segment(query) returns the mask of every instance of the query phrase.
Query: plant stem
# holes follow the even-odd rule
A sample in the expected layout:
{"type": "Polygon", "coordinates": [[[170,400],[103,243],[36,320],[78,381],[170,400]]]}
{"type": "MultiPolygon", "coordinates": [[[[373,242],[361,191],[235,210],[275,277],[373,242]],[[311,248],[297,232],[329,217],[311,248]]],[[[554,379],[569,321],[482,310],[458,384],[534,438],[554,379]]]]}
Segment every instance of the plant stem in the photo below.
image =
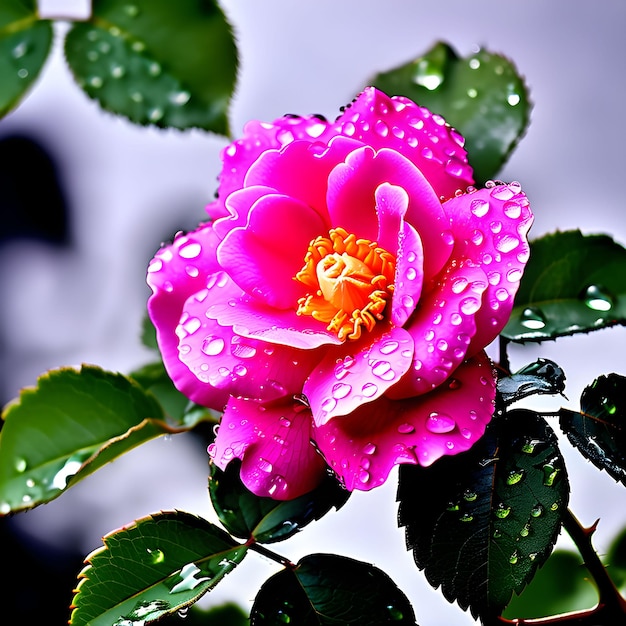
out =
{"type": "Polygon", "coordinates": [[[297,566],[288,559],[280,555],[257,543],[252,539],[247,542],[248,547],[252,550],[274,561],[287,568],[293,569],[297,566]]]}
{"type": "Polygon", "coordinates": [[[599,520],[588,528],[584,527],[568,508],[563,519],[563,526],[577,546],[584,563],[595,583],[599,594],[599,602],[595,608],[550,617],[508,620],[500,616],[493,622],[484,622],[484,626],[491,624],[512,624],[522,626],[542,626],[552,624],[566,624],[570,626],[611,626],[624,623],[626,619],[626,601],[618,591],[592,545],[591,539],[599,520]]]}

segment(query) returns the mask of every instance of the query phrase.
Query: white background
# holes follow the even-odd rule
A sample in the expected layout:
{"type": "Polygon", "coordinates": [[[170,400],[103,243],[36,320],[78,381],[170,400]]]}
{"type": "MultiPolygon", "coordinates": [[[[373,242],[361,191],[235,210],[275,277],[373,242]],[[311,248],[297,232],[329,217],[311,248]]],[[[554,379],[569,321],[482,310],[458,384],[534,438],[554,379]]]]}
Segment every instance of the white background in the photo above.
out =
{"type": "MultiPolygon", "coordinates": [[[[530,86],[534,107],[530,129],[499,178],[521,181],[536,214],[532,237],[561,228],[610,233],[625,245],[624,125],[626,37],[626,4],[621,0],[575,3],[568,0],[387,0],[222,0],[222,5],[234,27],[241,55],[241,69],[230,121],[235,136],[249,118],[271,120],[285,113],[321,113],[331,118],[366,84],[369,76],[418,56],[438,40],[446,40],[464,57],[479,45],[512,58],[530,86]]],[[[17,243],[0,250],[0,335],[6,349],[0,358],[3,387],[15,395],[46,369],[86,362],[125,372],[148,361],[138,337],[148,291],[144,281],[145,267],[160,241],[204,218],[203,206],[213,197],[223,139],[201,132],[162,131],[137,127],[102,111],[75,86],[63,61],[60,39],[35,88],[17,109],[0,122],[0,137],[19,132],[36,133],[59,162],[69,193],[75,244],[71,251],[52,250],[41,244],[17,243]]],[[[25,531],[57,543],[77,541],[85,553],[100,546],[101,535],[153,511],[176,508],[211,516],[206,490],[207,456],[192,437],[181,436],[152,442],[123,457],[55,501],[19,517],[25,531]]],[[[370,562],[385,570],[411,599],[421,626],[470,625],[474,620],[430,588],[404,548],[403,532],[396,528],[395,472],[385,487],[369,493],[356,493],[340,513],[329,515],[276,549],[293,561],[310,552],[333,552],[370,562]]],[[[542,355],[557,361],[567,373],[569,406],[576,408],[581,389],[601,373],[624,372],[625,329],[617,328],[585,336],[512,349],[514,370],[542,355]]],[[[625,521],[626,491],[582,460],[564,443],[572,485],[571,507],[585,525],[602,518],[595,542],[601,553],[625,521]]],[[[248,607],[260,583],[276,569],[272,564],[252,555],[207,598],[210,603],[232,598],[248,607]]],[[[50,0],[40,6],[50,16],[80,16],[85,2],[50,0]]],[[[533,405],[555,409],[567,401],[547,399],[533,405]]]]}

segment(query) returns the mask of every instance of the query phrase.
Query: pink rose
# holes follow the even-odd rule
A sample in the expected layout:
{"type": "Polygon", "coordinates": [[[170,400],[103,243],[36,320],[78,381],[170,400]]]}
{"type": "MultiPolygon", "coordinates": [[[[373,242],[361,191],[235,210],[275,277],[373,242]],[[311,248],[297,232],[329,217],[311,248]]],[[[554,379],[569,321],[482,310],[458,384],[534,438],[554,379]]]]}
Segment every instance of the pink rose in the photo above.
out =
{"type": "Polygon", "coordinates": [[[167,371],[178,388],[195,402],[224,412],[210,455],[222,470],[232,458],[242,459],[241,478],[248,488],[259,495],[288,500],[314,489],[330,467],[349,490],[368,490],[383,483],[396,463],[430,464],[443,455],[466,451],[482,434],[494,411],[495,375],[484,349],[506,324],[529,252],[526,235],[533,219],[528,202],[517,183],[491,185],[476,191],[461,137],[438,116],[402,97],[390,97],[369,87],[333,123],[317,116],[287,116],[270,123],[250,122],[241,138],[224,149],[218,199],[207,207],[212,221],[187,234],[180,234],[157,253],[149,268],[148,281],[153,291],[148,307],[167,371]]]}

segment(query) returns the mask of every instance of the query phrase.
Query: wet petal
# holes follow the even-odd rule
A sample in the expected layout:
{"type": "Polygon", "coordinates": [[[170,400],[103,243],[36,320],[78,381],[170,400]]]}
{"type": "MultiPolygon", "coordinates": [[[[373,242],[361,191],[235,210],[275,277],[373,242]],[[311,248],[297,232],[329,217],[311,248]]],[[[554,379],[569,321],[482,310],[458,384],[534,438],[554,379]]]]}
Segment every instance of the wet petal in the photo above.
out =
{"type": "Polygon", "coordinates": [[[342,162],[350,152],[362,144],[343,137],[337,137],[326,146],[320,143],[311,143],[297,140],[280,150],[268,150],[251,166],[245,178],[245,186],[263,185],[272,187],[280,193],[297,199],[317,211],[326,224],[324,232],[330,228],[326,205],[326,189],[330,172],[337,164],[342,162]]]}
{"type": "Polygon", "coordinates": [[[263,404],[240,398],[231,398],[222,418],[215,442],[208,450],[214,461],[222,470],[234,458],[242,459],[241,478],[246,487],[258,496],[282,500],[293,499],[314,489],[326,475],[326,463],[311,443],[311,414],[307,407],[297,400],[285,399],[279,403],[263,404]]]}
{"type": "Polygon", "coordinates": [[[419,398],[395,401],[383,396],[374,403],[362,406],[348,416],[333,419],[324,425],[315,428],[314,436],[319,448],[330,466],[344,483],[348,490],[368,490],[383,484],[395,465],[406,463],[428,466],[442,456],[460,453],[470,448],[482,435],[493,414],[495,394],[495,375],[490,361],[483,351],[472,359],[462,364],[448,383],[419,398]]]}
{"type": "Polygon", "coordinates": [[[423,270],[424,256],[421,240],[418,234],[410,224],[403,222],[399,237],[399,244],[397,256],[393,298],[392,303],[391,320],[397,326],[403,326],[413,313],[420,299],[422,291],[424,274],[423,270]]]}
{"type": "Polygon", "coordinates": [[[403,97],[391,97],[372,87],[367,87],[344,111],[334,124],[338,132],[362,141],[375,149],[390,148],[402,154],[418,167],[435,190],[437,197],[452,197],[457,189],[463,190],[473,183],[472,169],[468,163],[463,137],[448,125],[443,118],[403,97]]]}
{"type": "Polygon", "coordinates": [[[274,189],[262,185],[258,185],[235,191],[226,198],[224,203],[226,215],[216,221],[213,226],[220,239],[222,239],[232,230],[237,227],[243,227],[247,224],[250,211],[256,202],[265,195],[276,193],[274,189]]]}
{"type": "Polygon", "coordinates": [[[310,241],[323,232],[325,225],[317,213],[298,200],[283,195],[271,194],[259,198],[250,211],[246,227],[231,230],[220,245],[217,254],[221,266],[244,291],[270,306],[281,309],[296,308],[298,299],[307,292],[302,284],[293,279],[302,266],[310,241]],[[277,238],[277,229],[286,235],[277,238]]]}
{"type": "Polygon", "coordinates": [[[353,151],[343,163],[334,168],[328,179],[328,205],[332,224],[343,227],[349,232],[358,233],[360,237],[375,240],[378,235],[378,220],[375,209],[375,196],[377,188],[385,183],[403,188],[408,195],[409,200],[405,219],[414,226],[421,238],[424,250],[424,273],[426,278],[432,278],[441,271],[451,254],[453,241],[450,235],[448,219],[436,194],[424,176],[409,160],[393,150],[383,148],[375,154],[369,146],[353,151]]]}
{"type": "Polygon", "coordinates": [[[211,226],[207,225],[189,234],[179,234],[172,244],[159,250],[149,265],[147,280],[153,292],[148,301],[148,311],[151,319],[156,328],[157,340],[166,370],[177,388],[184,394],[195,402],[219,410],[225,405],[227,395],[223,391],[207,385],[198,384],[198,380],[179,359],[177,329],[184,304],[188,298],[206,287],[207,276],[219,271],[219,267],[215,255],[218,239],[211,226]]]}
{"type": "Polygon", "coordinates": [[[457,260],[468,259],[482,266],[488,278],[488,287],[483,297],[483,305],[476,315],[477,330],[468,353],[472,353],[489,344],[500,332],[508,321],[522,274],[529,257],[528,232],[533,220],[528,200],[517,182],[507,185],[501,184],[454,198],[445,203],[444,208],[449,216],[456,243],[453,255],[457,260]]]}
{"type": "Polygon", "coordinates": [[[401,328],[392,328],[374,341],[369,346],[362,341],[347,344],[340,350],[331,350],[328,354],[311,373],[303,388],[304,393],[308,399],[317,425],[321,425],[329,421],[332,417],[347,415],[365,403],[371,403],[401,378],[411,364],[413,352],[413,341],[407,332],[401,328]]]}
{"type": "Polygon", "coordinates": [[[475,316],[481,306],[482,293],[487,289],[487,280],[484,272],[480,267],[469,264],[458,266],[452,266],[438,287],[422,299],[419,311],[406,327],[413,339],[415,346],[413,362],[411,368],[398,384],[388,391],[388,395],[394,398],[408,398],[429,392],[446,380],[466,357],[468,348],[476,330],[475,316]]]}
{"type": "Polygon", "coordinates": [[[306,315],[298,316],[294,310],[280,310],[269,307],[249,296],[243,296],[238,299],[233,299],[226,302],[208,303],[205,315],[210,319],[216,320],[220,325],[233,327],[234,331],[243,337],[258,339],[272,343],[308,350],[331,344],[340,344],[337,334],[326,329],[327,324],[316,320],[312,316],[306,315]]]}

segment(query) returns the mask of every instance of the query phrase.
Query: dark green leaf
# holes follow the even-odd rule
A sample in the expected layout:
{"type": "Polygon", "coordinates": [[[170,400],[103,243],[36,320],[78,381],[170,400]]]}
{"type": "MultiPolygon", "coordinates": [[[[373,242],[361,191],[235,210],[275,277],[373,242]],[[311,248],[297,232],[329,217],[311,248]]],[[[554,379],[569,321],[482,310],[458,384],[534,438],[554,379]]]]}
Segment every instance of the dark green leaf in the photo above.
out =
{"type": "Polygon", "coordinates": [[[164,367],[161,360],[147,365],[130,374],[131,378],[140,384],[145,390],[150,392],[157,398],[170,421],[180,428],[190,429],[205,420],[216,424],[219,420],[219,414],[205,407],[200,406],[193,403],[175,388],[164,367]]]}
{"type": "Polygon", "coordinates": [[[285,569],[266,581],[256,597],[251,613],[251,626],[275,626],[279,624],[296,624],[300,626],[382,626],[387,623],[402,626],[412,626],[416,624],[412,607],[405,596],[385,573],[372,565],[337,555],[315,554],[303,558],[294,569],[285,569]]]}
{"type": "Polygon", "coordinates": [[[70,625],[75,626],[102,626],[150,623],[165,615],[173,613],[195,602],[241,562],[248,548],[235,542],[226,533],[207,521],[190,514],[176,511],[151,515],[104,537],[104,546],[92,553],[87,559],[87,565],[80,574],[70,625]]]}
{"type": "Polygon", "coordinates": [[[583,565],[581,557],[577,553],[556,550],[539,570],[532,581],[519,597],[514,596],[504,613],[504,617],[509,619],[520,618],[537,618],[590,608],[598,602],[598,594],[590,579],[588,571],[583,565]]]}
{"type": "Polygon", "coordinates": [[[533,363],[523,367],[511,376],[500,378],[497,383],[497,391],[504,406],[508,405],[530,395],[541,394],[562,394],[565,388],[565,375],[562,369],[550,359],[540,358],[533,363]]]}
{"type": "Polygon", "coordinates": [[[584,235],[579,231],[566,231],[547,235],[531,242],[531,254],[515,300],[515,305],[510,319],[502,334],[510,340],[520,342],[545,340],[626,323],[626,249],[605,235],[584,235]]]}
{"type": "Polygon", "coordinates": [[[51,21],[47,20],[38,20],[36,0],[3,0],[0,4],[0,118],[15,107],[38,76],[50,51],[53,33],[51,21]]]}
{"type": "Polygon", "coordinates": [[[282,501],[257,496],[248,490],[241,481],[239,475],[241,463],[237,460],[232,460],[224,472],[212,464],[209,486],[210,495],[215,511],[227,530],[235,536],[246,540],[251,538],[260,543],[269,543],[283,540],[294,534],[313,521],[319,519],[333,508],[338,509],[348,500],[350,493],[344,489],[334,477],[329,475],[314,491],[292,500],[282,501]]]}
{"type": "Polygon", "coordinates": [[[103,108],[125,116],[135,123],[180,128],[196,127],[228,135],[227,111],[235,83],[237,68],[237,53],[231,30],[216,0],[132,0],[93,0],[91,20],[75,24],[67,35],[65,47],[68,62],[78,82],[90,97],[96,98],[103,108]]]}
{"type": "Polygon", "coordinates": [[[228,603],[223,605],[214,607],[208,610],[200,609],[197,604],[191,607],[189,611],[182,616],[176,615],[166,616],[158,622],[160,626],[249,626],[249,622],[248,615],[237,605],[232,603],[228,603]],[[180,618],[184,616],[184,621],[180,618]]]}
{"type": "Polygon", "coordinates": [[[51,371],[39,378],[37,387],[24,389],[19,398],[8,406],[4,415],[5,422],[0,435],[0,514],[26,509],[56,498],[66,489],[121,454],[154,437],[172,431],[163,420],[162,409],[152,396],[144,391],[139,385],[120,374],[108,372],[92,366],[83,366],[81,370],[65,369],[51,371]]]}
{"type": "Polygon", "coordinates": [[[511,61],[502,56],[481,49],[465,58],[460,58],[448,44],[440,42],[424,55],[401,66],[375,76],[372,84],[390,95],[404,95],[441,116],[465,137],[469,160],[473,168],[476,181],[482,184],[496,175],[525,131],[529,123],[530,105],[526,87],[511,61]]]}
{"type": "Polygon", "coordinates": [[[585,388],[581,396],[581,413],[562,409],[560,413],[560,425],[570,441],[584,456],[600,469],[606,470],[609,475],[626,486],[626,377],[613,373],[596,379],[592,384],[585,388]]]}
{"type": "Polygon", "coordinates": [[[434,588],[441,586],[444,596],[450,601],[456,600],[465,611],[469,606],[472,615],[484,617],[498,614],[509,601],[513,592],[520,593],[550,553],[560,530],[562,512],[567,506],[569,491],[564,462],[558,449],[556,436],[544,420],[531,411],[516,410],[494,418],[483,437],[467,452],[441,459],[429,467],[401,466],[398,498],[400,502],[399,523],[406,528],[407,546],[412,550],[417,566],[425,571],[426,578],[434,588]]]}
{"type": "Polygon", "coordinates": [[[156,329],[149,316],[146,314],[143,318],[142,323],[141,334],[141,338],[142,344],[148,348],[158,352],[159,351],[156,334],[156,329]]]}

